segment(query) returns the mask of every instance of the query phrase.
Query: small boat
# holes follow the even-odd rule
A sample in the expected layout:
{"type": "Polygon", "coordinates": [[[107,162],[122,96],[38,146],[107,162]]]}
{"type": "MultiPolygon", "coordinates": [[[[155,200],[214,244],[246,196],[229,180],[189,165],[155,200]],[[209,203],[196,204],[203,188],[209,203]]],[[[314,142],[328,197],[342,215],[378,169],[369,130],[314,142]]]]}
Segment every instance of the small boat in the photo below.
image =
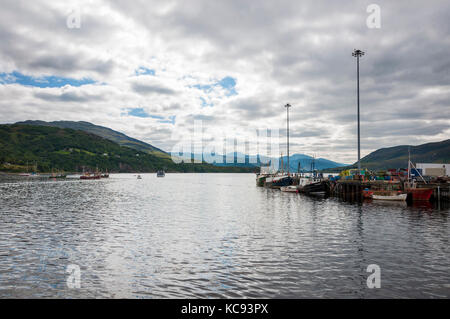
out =
{"type": "Polygon", "coordinates": [[[137,175],[137,179],[142,179],[141,175],[137,175]]]}
{"type": "Polygon", "coordinates": [[[379,192],[374,191],[372,197],[372,199],[377,200],[399,201],[406,201],[407,195],[406,193],[387,192],[383,191],[379,192]]]}
{"type": "Polygon", "coordinates": [[[280,187],[280,189],[282,192],[297,193],[298,193],[298,191],[297,186],[296,186],[290,185],[292,186],[286,186],[280,187]]]}
{"type": "Polygon", "coordinates": [[[107,170],[106,171],[106,172],[101,174],[101,178],[109,178],[109,174],[107,170]]]}
{"type": "Polygon", "coordinates": [[[100,174],[94,174],[86,173],[80,176],[81,181],[82,180],[94,180],[99,179],[101,178],[100,174]]]}
{"type": "Polygon", "coordinates": [[[157,177],[165,177],[165,172],[163,170],[159,170],[158,172],[157,170],[157,177]]]}

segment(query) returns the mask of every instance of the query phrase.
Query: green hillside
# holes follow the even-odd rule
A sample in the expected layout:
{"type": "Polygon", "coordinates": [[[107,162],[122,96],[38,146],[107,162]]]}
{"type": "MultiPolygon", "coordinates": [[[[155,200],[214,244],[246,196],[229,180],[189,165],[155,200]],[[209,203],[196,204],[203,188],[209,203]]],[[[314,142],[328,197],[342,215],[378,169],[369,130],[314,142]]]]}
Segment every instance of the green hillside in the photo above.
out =
{"type": "Polygon", "coordinates": [[[380,149],[373,152],[361,159],[362,166],[371,169],[406,168],[408,161],[408,149],[410,149],[411,157],[411,161],[414,163],[450,163],[450,139],[439,142],[423,144],[418,146],[404,145],[393,147],[380,149]]]}
{"type": "Polygon", "coordinates": [[[252,170],[244,168],[231,167],[227,168],[217,167],[207,164],[198,164],[186,163],[176,164],[168,157],[163,157],[132,149],[95,135],[78,130],[44,126],[22,125],[15,124],[13,125],[0,125],[0,171],[9,172],[23,172],[36,163],[38,172],[49,172],[53,170],[61,170],[70,172],[81,171],[83,167],[93,170],[97,167],[101,170],[107,170],[111,172],[154,172],[159,169],[164,169],[169,172],[248,172],[252,170]]]}
{"type": "MultiPolygon", "coordinates": [[[[408,149],[410,150],[411,156],[411,161],[414,163],[450,163],[450,139],[445,141],[424,144],[416,146],[408,145],[404,145],[379,149],[362,158],[361,163],[362,168],[367,168],[373,170],[383,170],[393,168],[406,168],[408,164],[408,149]]],[[[341,167],[326,171],[339,171],[350,168],[356,168],[358,163],[354,163],[353,165],[345,167],[341,167]]]]}
{"type": "Polygon", "coordinates": [[[56,121],[52,122],[38,121],[33,121],[29,120],[27,121],[15,123],[18,124],[34,125],[43,126],[47,126],[63,128],[68,128],[76,130],[79,130],[94,134],[104,138],[112,141],[122,146],[126,146],[140,151],[168,158],[170,156],[162,150],[153,146],[149,144],[130,137],[122,133],[113,130],[109,128],[82,121],[56,121]]]}

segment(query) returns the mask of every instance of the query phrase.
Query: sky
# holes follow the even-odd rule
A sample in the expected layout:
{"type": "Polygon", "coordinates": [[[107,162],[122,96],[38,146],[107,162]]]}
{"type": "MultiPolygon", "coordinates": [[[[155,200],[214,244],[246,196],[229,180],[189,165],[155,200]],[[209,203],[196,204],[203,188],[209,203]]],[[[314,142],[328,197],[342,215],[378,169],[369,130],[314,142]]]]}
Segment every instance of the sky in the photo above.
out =
{"type": "Polygon", "coordinates": [[[450,135],[450,1],[254,1],[250,0],[190,1],[34,1],[0,0],[0,124],[27,120],[62,120],[85,121],[109,127],[168,151],[182,139],[192,135],[194,124],[202,121],[204,142],[216,141],[225,136],[251,140],[257,129],[279,129],[281,151],[285,149],[286,119],[285,103],[290,103],[290,152],[309,154],[343,163],[356,162],[356,60],[351,53],[356,48],[366,52],[360,61],[361,109],[361,152],[363,156],[379,148],[408,144],[414,145],[448,139],[450,135]],[[376,17],[367,7],[375,3],[380,10],[376,17]]]}

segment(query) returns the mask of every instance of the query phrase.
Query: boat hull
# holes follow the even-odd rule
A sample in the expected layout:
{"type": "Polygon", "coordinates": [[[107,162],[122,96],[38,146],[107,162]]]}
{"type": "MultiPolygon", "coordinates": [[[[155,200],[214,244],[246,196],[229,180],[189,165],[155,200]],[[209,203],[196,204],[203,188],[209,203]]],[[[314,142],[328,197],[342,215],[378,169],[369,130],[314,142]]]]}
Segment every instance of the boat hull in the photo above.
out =
{"type": "Polygon", "coordinates": [[[317,194],[327,194],[328,190],[327,184],[325,182],[321,181],[322,182],[317,182],[308,184],[302,187],[299,187],[299,191],[306,194],[316,195],[317,194]]]}
{"type": "Polygon", "coordinates": [[[94,180],[102,178],[99,176],[101,175],[96,175],[92,176],[81,176],[80,179],[83,180],[94,180]]]}
{"type": "Polygon", "coordinates": [[[371,196],[374,200],[378,200],[393,201],[406,201],[407,195],[407,194],[389,195],[375,195],[375,194],[371,196]]]}
{"type": "Polygon", "coordinates": [[[263,187],[265,183],[266,179],[267,176],[258,176],[256,179],[256,185],[259,187],[263,187]]]}
{"type": "Polygon", "coordinates": [[[266,181],[265,185],[272,188],[279,188],[289,186],[291,185],[293,180],[291,177],[285,176],[283,177],[276,177],[272,179],[268,183],[268,179],[266,179],[266,181]]]}
{"type": "Polygon", "coordinates": [[[427,188],[407,188],[406,191],[410,197],[413,201],[429,201],[433,193],[433,189],[427,188]]]}
{"type": "Polygon", "coordinates": [[[363,198],[366,199],[372,199],[373,197],[373,192],[369,190],[363,190],[362,195],[363,193],[363,198]]]}

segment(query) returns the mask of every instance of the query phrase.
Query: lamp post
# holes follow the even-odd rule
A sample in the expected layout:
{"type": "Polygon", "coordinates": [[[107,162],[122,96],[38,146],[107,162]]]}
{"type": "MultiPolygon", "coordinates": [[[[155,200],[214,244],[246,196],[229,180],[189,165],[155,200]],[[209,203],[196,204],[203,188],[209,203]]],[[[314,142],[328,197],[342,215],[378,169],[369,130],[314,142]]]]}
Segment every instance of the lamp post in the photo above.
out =
{"type": "Polygon", "coordinates": [[[289,151],[289,108],[292,106],[289,103],[285,105],[287,112],[287,171],[289,177],[290,175],[290,170],[289,151]]]}
{"type": "Polygon", "coordinates": [[[358,144],[358,165],[359,175],[361,170],[360,155],[360,104],[359,83],[359,59],[366,53],[361,50],[354,49],[352,56],[357,58],[357,124],[358,144]]]}

